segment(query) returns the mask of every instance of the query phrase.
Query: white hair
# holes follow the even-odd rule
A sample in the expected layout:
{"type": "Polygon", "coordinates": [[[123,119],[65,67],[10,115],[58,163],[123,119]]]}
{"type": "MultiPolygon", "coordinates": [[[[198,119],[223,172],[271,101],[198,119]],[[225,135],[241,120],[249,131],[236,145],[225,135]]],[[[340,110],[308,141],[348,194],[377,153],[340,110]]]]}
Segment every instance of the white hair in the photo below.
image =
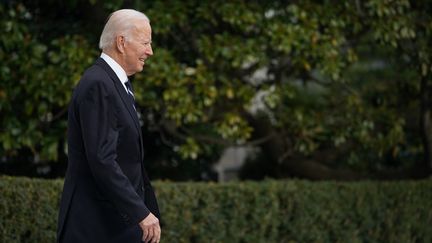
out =
{"type": "Polygon", "coordinates": [[[107,22],[104,27],[104,28],[100,37],[99,46],[100,50],[106,50],[112,48],[114,45],[116,36],[120,34],[122,35],[129,36],[129,33],[132,28],[135,27],[134,20],[141,19],[146,21],[150,23],[149,19],[144,13],[131,9],[122,9],[114,12],[110,15],[107,22]]]}

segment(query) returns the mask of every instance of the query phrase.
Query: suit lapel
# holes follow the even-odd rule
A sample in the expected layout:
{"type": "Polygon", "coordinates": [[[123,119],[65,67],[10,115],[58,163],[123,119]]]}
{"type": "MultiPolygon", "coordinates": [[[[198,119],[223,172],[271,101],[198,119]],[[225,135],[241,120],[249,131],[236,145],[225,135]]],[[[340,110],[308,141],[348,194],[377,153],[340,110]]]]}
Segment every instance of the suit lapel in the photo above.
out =
{"type": "Polygon", "coordinates": [[[96,64],[103,68],[108,74],[111,78],[117,91],[134,122],[136,128],[139,135],[141,148],[141,152],[142,162],[143,160],[143,143],[140,124],[139,125],[139,120],[137,115],[137,111],[134,109],[132,104],[131,104],[129,95],[127,94],[125,89],[121,83],[121,82],[115,73],[109,66],[102,58],[100,58],[96,60],[96,64]]]}

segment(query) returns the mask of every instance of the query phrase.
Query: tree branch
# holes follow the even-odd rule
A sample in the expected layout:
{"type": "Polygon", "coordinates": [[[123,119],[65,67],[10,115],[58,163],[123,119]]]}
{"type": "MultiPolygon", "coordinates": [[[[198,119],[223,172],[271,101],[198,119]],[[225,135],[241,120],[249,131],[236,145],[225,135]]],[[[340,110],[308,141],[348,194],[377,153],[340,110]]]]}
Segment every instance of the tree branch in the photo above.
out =
{"type": "Polygon", "coordinates": [[[276,135],[272,133],[257,139],[243,143],[238,143],[224,139],[220,138],[203,135],[199,135],[195,134],[187,128],[182,128],[182,130],[186,132],[186,134],[180,133],[172,122],[167,121],[162,123],[162,129],[168,133],[172,136],[183,141],[186,141],[188,137],[191,137],[198,141],[213,144],[220,145],[228,147],[231,146],[235,147],[240,146],[257,146],[267,142],[272,138],[272,137],[276,135]]]}

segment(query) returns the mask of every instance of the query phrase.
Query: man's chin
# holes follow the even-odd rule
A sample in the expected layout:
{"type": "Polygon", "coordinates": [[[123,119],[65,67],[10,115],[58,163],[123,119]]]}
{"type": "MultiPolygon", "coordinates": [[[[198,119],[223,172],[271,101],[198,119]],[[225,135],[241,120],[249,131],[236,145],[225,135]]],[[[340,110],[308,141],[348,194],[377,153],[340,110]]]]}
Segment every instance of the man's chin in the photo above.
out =
{"type": "Polygon", "coordinates": [[[141,72],[143,69],[145,65],[144,63],[140,63],[137,67],[137,72],[141,72]]]}

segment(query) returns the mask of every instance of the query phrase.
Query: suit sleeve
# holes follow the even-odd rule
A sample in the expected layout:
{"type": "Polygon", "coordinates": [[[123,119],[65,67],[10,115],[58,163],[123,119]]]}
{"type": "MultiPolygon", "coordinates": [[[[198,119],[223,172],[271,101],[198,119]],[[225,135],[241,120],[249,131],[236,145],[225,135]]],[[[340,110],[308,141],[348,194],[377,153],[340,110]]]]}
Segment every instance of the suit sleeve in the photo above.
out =
{"type": "Polygon", "coordinates": [[[148,177],[147,173],[144,169],[143,174],[144,180],[145,194],[144,199],[145,197],[145,203],[150,211],[151,212],[162,222],[161,217],[158,205],[154,191],[153,187],[151,186],[150,181],[148,177]]]}
{"type": "Polygon", "coordinates": [[[83,140],[90,169],[99,188],[111,203],[112,202],[126,221],[132,224],[138,223],[151,213],[134,189],[128,178],[125,176],[117,162],[117,152],[118,132],[115,125],[115,108],[112,104],[112,94],[103,82],[95,82],[92,86],[88,88],[78,105],[78,110],[83,140]]]}

